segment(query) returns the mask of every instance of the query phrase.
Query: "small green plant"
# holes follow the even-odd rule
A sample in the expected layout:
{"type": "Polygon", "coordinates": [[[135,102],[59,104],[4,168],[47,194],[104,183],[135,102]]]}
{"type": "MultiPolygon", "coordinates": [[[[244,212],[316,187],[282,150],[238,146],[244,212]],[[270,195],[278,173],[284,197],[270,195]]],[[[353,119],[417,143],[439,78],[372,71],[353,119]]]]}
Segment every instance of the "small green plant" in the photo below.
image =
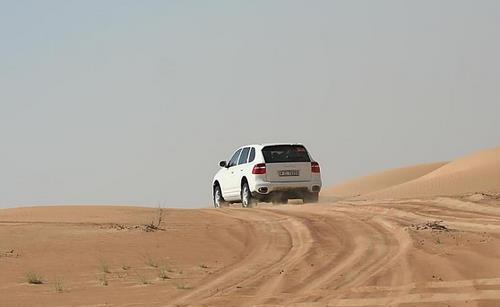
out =
{"type": "Polygon", "coordinates": [[[167,267],[161,267],[159,270],[159,278],[163,280],[170,279],[170,278],[167,273],[169,272],[167,267]]]}
{"type": "Polygon", "coordinates": [[[56,278],[54,282],[54,288],[57,293],[60,293],[64,292],[64,284],[62,280],[58,278],[56,278]]]}
{"type": "Polygon", "coordinates": [[[108,286],[109,283],[108,280],[107,274],[103,272],[103,273],[99,275],[98,279],[101,285],[104,286],[108,286]]]}
{"type": "Polygon", "coordinates": [[[104,273],[109,273],[111,272],[108,264],[104,259],[101,259],[100,262],[99,266],[99,270],[104,273]]]}
{"type": "Polygon", "coordinates": [[[43,282],[43,277],[38,273],[33,271],[29,271],[31,272],[26,273],[26,281],[30,284],[42,284],[43,282]]]}

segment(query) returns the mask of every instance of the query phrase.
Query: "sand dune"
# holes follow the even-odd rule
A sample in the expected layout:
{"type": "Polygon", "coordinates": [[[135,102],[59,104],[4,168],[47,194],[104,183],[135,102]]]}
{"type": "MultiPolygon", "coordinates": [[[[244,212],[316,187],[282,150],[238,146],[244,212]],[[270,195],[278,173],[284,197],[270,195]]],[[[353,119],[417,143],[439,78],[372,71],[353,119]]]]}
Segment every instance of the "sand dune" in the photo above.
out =
{"type": "Polygon", "coordinates": [[[369,199],[392,199],[463,195],[477,193],[500,193],[500,147],[476,153],[447,163],[442,162],[389,170],[346,182],[324,191],[321,195],[326,199],[344,199],[348,198],[369,199]]]}
{"type": "Polygon", "coordinates": [[[424,164],[415,166],[393,169],[356,179],[340,184],[332,188],[326,189],[322,192],[322,196],[331,197],[343,198],[357,196],[380,190],[407,182],[418,178],[433,171],[447,163],[441,162],[439,163],[424,164]]]}
{"type": "Polygon", "coordinates": [[[362,195],[363,198],[374,198],[378,199],[389,198],[434,197],[439,196],[462,195],[472,193],[496,193],[500,192],[500,148],[496,148],[490,150],[482,151],[460,159],[451,162],[431,172],[411,181],[362,195]]]}

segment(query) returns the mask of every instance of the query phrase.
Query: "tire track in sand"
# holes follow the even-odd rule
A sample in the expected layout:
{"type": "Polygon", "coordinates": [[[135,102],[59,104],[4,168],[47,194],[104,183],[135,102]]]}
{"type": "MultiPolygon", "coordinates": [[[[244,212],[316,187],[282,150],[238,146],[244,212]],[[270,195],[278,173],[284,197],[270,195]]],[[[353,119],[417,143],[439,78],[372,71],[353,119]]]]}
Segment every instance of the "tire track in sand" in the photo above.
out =
{"type": "MultiPolygon", "coordinates": [[[[407,251],[410,244],[408,235],[403,231],[392,221],[364,216],[358,216],[352,212],[344,212],[336,210],[332,207],[327,210],[297,210],[283,210],[282,213],[302,218],[309,222],[303,222],[310,227],[310,231],[315,235],[315,246],[320,250],[309,256],[311,260],[318,255],[333,255],[328,259],[316,257],[316,263],[320,263],[314,270],[296,282],[294,286],[289,288],[287,292],[293,293],[293,299],[284,300],[289,303],[326,301],[333,294],[339,296],[339,289],[346,289],[352,286],[365,283],[381,272],[390,269],[396,261],[400,261],[405,268],[408,264],[403,260],[403,256],[407,251]],[[323,222],[327,227],[318,227],[318,220],[323,222]]],[[[394,276],[395,282],[409,282],[411,278],[411,273],[394,276]]],[[[305,262],[310,262],[306,257],[305,262]]]]}
{"type": "Polygon", "coordinates": [[[239,261],[216,273],[215,277],[202,280],[194,290],[177,298],[170,304],[183,303],[188,303],[192,301],[201,302],[205,304],[214,304],[224,302],[224,298],[233,295],[244,297],[248,304],[254,304],[254,298],[260,297],[251,285],[259,280],[265,280],[266,288],[259,284],[259,289],[266,289],[265,292],[272,293],[278,282],[271,276],[280,268],[301,259],[310,248],[310,236],[307,228],[296,220],[276,214],[270,214],[267,210],[227,209],[225,210],[214,210],[214,214],[222,214],[232,217],[246,225],[248,235],[244,255],[239,261]]]}
{"type": "MultiPolygon", "coordinates": [[[[444,207],[435,212],[420,212],[412,205],[398,204],[398,209],[391,208],[388,203],[378,204],[360,205],[331,205],[271,207],[250,210],[240,209],[217,210],[212,213],[229,216],[246,225],[248,242],[244,255],[234,264],[204,280],[190,293],[179,297],[175,302],[186,303],[194,302],[209,305],[250,305],[345,306],[417,304],[431,304],[468,300],[471,306],[477,305],[478,300],[500,300],[500,283],[497,278],[472,278],[458,269],[455,264],[446,258],[440,258],[440,265],[453,277],[449,281],[426,281],[412,264],[410,255],[414,253],[426,259],[440,256],[431,254],[415,245],[412,237],[404,228],[411,223],[421,222],[426,218],[452,215],[451,208],[444,207]]],[[[475,226],[467,229],[480,227],[481,217],[467,222],[454,220],[452,224],[458,226],[475,226]]]]}

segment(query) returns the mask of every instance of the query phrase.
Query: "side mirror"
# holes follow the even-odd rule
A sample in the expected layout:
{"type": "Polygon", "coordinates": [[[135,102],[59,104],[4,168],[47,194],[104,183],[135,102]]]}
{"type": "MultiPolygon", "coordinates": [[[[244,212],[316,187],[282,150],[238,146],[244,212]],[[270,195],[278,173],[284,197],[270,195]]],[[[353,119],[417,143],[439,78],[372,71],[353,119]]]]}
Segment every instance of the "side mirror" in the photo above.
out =
{"type": "Polygon", "coordinates": [[[220,161],[219,165],[221,166],[219,167],[226,167],[227,166],[227,162],[225,161],[220,161]]]}

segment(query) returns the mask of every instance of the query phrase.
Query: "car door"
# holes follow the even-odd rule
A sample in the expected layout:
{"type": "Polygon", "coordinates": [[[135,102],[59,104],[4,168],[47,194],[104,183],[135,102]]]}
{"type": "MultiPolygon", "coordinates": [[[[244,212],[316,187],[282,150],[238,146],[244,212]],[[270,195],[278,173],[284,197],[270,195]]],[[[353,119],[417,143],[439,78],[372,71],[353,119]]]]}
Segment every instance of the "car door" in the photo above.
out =
{"type": "Polygon", "coordinates": [[[230,201],[239,200],[239,186],[237,190],[235,182],[237,181],[236,176],[236,169],[238,165],[238,161],[242,150],[242,147],[235,152],[230,160],[227,165],[227,169],[226,174],[224,177],[224,187],[220,186],[223,190],[223,195],[226,200],[230,201]]]}
{"type": "Polygon", "coordinates": [[[234,169],[233,179],[234,179],[233,183],[234,185],[235,193],[237,193],[237,196],[240,197],[241,187],[241,181],[246,172],[245,172],[248,165],[247,163],[249,155],[250,149],[250,147],[246,147],[242,149],[242,150],[238,160],[238,164],[234,169]]]}

